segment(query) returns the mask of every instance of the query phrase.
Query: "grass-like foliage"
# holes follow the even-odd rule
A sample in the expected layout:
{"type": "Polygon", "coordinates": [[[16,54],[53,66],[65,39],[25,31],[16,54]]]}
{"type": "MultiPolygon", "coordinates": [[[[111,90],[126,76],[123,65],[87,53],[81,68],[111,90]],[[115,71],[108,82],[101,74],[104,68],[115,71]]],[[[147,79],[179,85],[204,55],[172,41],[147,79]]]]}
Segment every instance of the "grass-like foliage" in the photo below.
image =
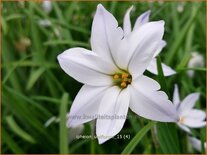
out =
{"type": "MultiPolygon", "coordinates": [[[[76,153],[147,153],[151,154],[158,153],[200,153],[192,148],[185,132],[181,130],[173,123],[161,123],[153,122],[135,115],[133,112],[129,111],[128,115],[130,116],[126,121],[124,127],[118,135],[101,145],[98,144],[97,139],[87,138],[94,134],[94,122],[84,124],[84,128],[80,135],[85,135],[85,138],[76,138],[74,131],[69,129],[65,126],[66,122],[66,115],[70,108],[75,97],[82,85],[63,72],[57,61],[57,55],[72,47],[82,47],[90,49],[90,38],[91,26],[96,7],[100,2],[56,2],[54,1],[50,12],[45,11],[42,6],[42,2],[1,2],[2,9],[1,26],[2,30],[1,41],[2,51],[1,55],[2,61],[1,69],[2,77],[2,105],[1,103],[2,111],[2,127],[1,131],[2,143],[2,153],[76,153]],[[41,25],[44,19],[48,25],[41,25]],[[46,122],[50,119],[51,122],[46,122]]],[[[154,75],[146,71],[145,74],[158,81],[163,89],[168,95],[171,100],[175,83],[177,83],[180,89],[181,100],[192,92],[200,92],[200,98],[196,104],[196,108],[206,110],[206,67],[188,67],[188,63],[192,56],[192,51],[197,51],[203,56],[205,62],[206,41],[206,17],[205,2],[115,2],[101,2],[117,19],[122,27],[125,12],[132,4],[137,9],[131,13],[132,24],[140,14],[147,10],[151,10],[150,20],[165,20],[165,32],[164,39],[167,43],[159,57],[157,62],[159,75],[154,75]],[[177,74],[167,77],[163,76],[162,69],[160,63],[161,61],[175,69],[177,74]],[[189,77],[187,73],[189,70],[194,71],[194,77],[189,77]]],[[[199,138],[202,142],[206,140],[206,128],[200,129],[192,129],[193,136],[199,138]]],[[[204,153],[204,147],[201,152],[204,153]]]]}

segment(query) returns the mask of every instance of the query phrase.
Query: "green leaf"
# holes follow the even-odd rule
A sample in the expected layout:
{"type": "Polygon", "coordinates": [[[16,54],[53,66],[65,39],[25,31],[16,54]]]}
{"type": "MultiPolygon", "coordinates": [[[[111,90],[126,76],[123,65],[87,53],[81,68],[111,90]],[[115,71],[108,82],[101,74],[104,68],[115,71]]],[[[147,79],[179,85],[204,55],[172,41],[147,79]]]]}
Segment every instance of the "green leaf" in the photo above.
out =
{"type": "Polygon", "coordinates": [[[197,71],[206,72],[206,68],[180,68],[177,70],[183,71],[181,70],[185,71],[188,70],[192,70],[197,71]]]}
{"type": "Polygon", "coordinates": [[[193,7],[190,19],[188,21],[183,27],[179,33],[176,35],[179,35],[175,37],[177,37],[170,48],[170,50],[168,52],[168,56],[166,58],[166,62],[167,64],[171,64],[171,62],[175,59],[173,59],[176,54],[176,53],[178,50],[182,42],[185,38],[185,37],[194,21],[196,17],[200,7],[200,5],[198,2],[196,5],[196,2],[194,6],[193,4],[193,7]]]}
{"type": "Polygon", "coordinates": [[[2,16],[0,19],[2,27],[3,34],[6,35],[7,35],[8,31],[8,27],[6,22],[4,18],[2,16]]]}
{"type": "MultiPolygon", "coordinates": [[[[158,138],[161,148],[164,154],[165,153],[180,153],[180,151],[178,143],[178,138],[176,129],[174,124],[168,123],[158,123],[157,126],[157,130],[158,138]]],[[[169,94],[168,91],[165,77],[164,76],[160,58],[158,55],[157,60],[158,78],[159,81],[162,89],[163,90],[168,94],[169,94]]]]}
{"type": "Polygon", "coordinates": [[[72,40],[50,40],[46,42],[44,42],[45,47],[46,46],[49,46],[54,45],[55,46],[60,45],[64,45],[77,46],[88,47],[89,49],[90,45],[89,44],[84,42],[72,40]]]}
{"type": "Polygon", "coordinates": [[[3,127],[2,129],[2,138],[3,142],[5,142],[12,151],[13,153],[18,154],[24,154],[25,153],[21,148],[21,147],[17,145],[17,144],[12,138],[10,134],[8,133],[7,132],[3,127]]]}
{"type": "Polygon", "coordinates": [[[158,77],[159,82],[163,91],[165,91],[169,96],[168,88],[167,90],[166,80],[164,76],[163,69],[162,70],[161,60],[159,56],[157,56],[157,63],[158,77]]]}
{"type": "Polygon", "coordinates": [[[12,131],[25,140],[31,143],[36,143],[35,139],[22,129],[21,129],[15,121],[12,116],[7,116],[6,119],[7,122],[12,131]]]}
{"type": "Polygon", "coordinates": [[[125,148],[122,152],[122,154],[130,154],[135,148],[144,136],[144,135],[157,123],[152,121],[150,122],[135,135],[135,136],[125,148]]]}
{"type": "Polygon", "coordinates": [[[168,154],[179,154],[181,153],[180,150],[179,146],[177,133],[176,131],[175,124],[171,123],[158,123],[157,126],[157,133],[160,146],[163,152],[163,153],[168,154]]]}
{"type": "Polygon", "coordinates": [[[59,148],[60,146],[60,154],[67,154],[69,153],[68,146],[68,130],[66,126],[66,118],[67,110],[69,99],[69,95],[66,93],[64,93],[61,100],[60,111],[59,110],[60,114],[60,130],[59,132],[60,144],[59,148]]]}
{"type": "Polygon", "coordinates": [[[205,148],[205,144],[204,144],[206,141],[206,128],[202,128],[200,132],[200,135],[201,139],[200,137],[201,141],[201,153],[204,154],[205,154],[206,150],[205,148]]]}
{"type": "Polygon", "coordinates": [[[56,104],[59,104],[60,103],[60,99],[50,97],[44,96],[32,96],[31,98],[38,101],[44,101],[56,104]]]}
{"type": "Polygon", "coordinates": [[[29,79],[27,84],[26,89],[29,90],[33,87],[36,82],[45,71],[45,68],[43,67],[41,68],[40,68],[32,72],[29,79]]]}

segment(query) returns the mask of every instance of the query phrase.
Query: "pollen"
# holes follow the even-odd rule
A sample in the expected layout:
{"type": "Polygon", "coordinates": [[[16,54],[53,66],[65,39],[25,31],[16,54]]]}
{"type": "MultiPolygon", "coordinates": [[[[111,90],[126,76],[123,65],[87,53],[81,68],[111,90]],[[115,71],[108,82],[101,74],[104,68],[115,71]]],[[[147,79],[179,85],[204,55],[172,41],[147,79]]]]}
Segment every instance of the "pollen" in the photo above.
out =
{"type": "Polygon", "coordinates": [[[112,77],[115,79],[118,79],[119,77],[120,76],[116,74],[112,77]]]}
{"type": "Polygon", "coordinates": [[[122,89],[126,88],[130,83],[131,85],[132,80],[132,76],[126,71],[118,71],[120,72],[116,72],[113,76],[113,81],[114,85],[116,85],[120,87],[122,89]]]}
{"type": "Polygon", "coordinates": [[[129,75],[127,73],[123,73],[122,75],[122,79],[124,79],[128,77],[129,75]]]}
{"type": "Polygon", "coordinates": [[[126,82],[122,82],[121,84],[121,88],[126,88],[127,85],[126,82]]]}

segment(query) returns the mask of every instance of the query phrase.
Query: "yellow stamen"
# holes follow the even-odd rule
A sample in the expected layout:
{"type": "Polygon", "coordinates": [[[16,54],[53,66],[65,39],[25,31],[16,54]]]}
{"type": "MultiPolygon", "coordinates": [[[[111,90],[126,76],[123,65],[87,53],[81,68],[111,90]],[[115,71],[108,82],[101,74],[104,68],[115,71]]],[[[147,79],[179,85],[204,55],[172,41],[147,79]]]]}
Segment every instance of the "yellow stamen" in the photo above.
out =
{"type": "Polygon", "coordinates": [[[122,75],[122,79],[124,79],[128,77],[129,75],[127,73],[123,73],[122,75]]]}
{"type": "Polygon", "coordinates": [[[113,73],[112,79],[113,77],[113,84],[121,88],[122,89],[128,88],[127,87],[130,83],[131,85],[132,80],[132,76],[126,71],[123,70],[119,71],[114,74],[113,73]]]}
{"type": "Polygon", "coordinates": [[[122,82],[121,85],[122,88],[126,88],[127,85],[126,82],[122,82]]]}
{"type": "Polygon", "coordinates": [[[118,79],[119,77],[120,76],[116,74],[112,77],[115,79],[118,79]]]}

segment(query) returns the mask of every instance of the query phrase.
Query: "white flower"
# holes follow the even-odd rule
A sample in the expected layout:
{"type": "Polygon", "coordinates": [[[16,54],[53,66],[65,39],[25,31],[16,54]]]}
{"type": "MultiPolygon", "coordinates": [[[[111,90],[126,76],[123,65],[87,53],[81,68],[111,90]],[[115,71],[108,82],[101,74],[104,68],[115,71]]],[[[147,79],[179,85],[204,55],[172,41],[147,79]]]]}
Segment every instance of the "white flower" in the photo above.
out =
{"type": "Polygon", "coordinates": [[[43,0],[42,5],[43,10],[47,13],[50,13],[52,10],[52,4],[51,0],[43,0]]]}
{"type": "Polygon", "coordinates": [[[182,2],[178,4],[177,7],[177,12],[182,13],[184,10],[185,4],[186,3],[182,2]]]}
{"type": "MultiPolygon", "coordinates": [[[[124,33],[124,37],[132,33],[130,32],[136,31],[142,27],[144,25],[148,23],[149,23],[149,17],[151,12],[149,11],[147,11],[140,15],[136,20],[132,31],[130,17],[130,12],[132,11],[133,7],[133,6],[127,10],[125,14],[123,27],[124,33]]],[[[166,43],[163,39],[160,43],[159,47],[155,53],[154,52],[153,58],[149,64],[149,67],[148,65],[147,70],[154,74],[158,74],[157,69],[156,58],[155,58],[162,50],[166,45],[166,43]]],[[[165,76],[169,76],[174,74],[176,73],[173,69],[166,65],[167,64],[162,63],[162,66],[163,72],[165,76]]]]}
{"type": "Polygon", "coordinates": [[[52,25],[51,21],[47,19],[42,19],[38,21],[38,24],[43,27],[48,27],[52,25]]]}
{"type": "Polygon", "coordinates": [[[189,94],[181,103],[179,95],[178,87],[176,84],[175,87],[173,97],[173,102],[176,107],[179,117],[179,122],[177,123],[179,127],[188,133],[192,133],[191,132],[189,128],[198,128],[205,127],[206,125],[206,120],[205,122],[206,114],[204,111],[196,109],[193,109],[194,106],[199,97],[199,93],[195,93],[189,94]]]}
{"type": "Polygon", "coordinates": [[[84,129],[84,125],[80,124],[82,125],[75,126],[77,127],[69,128],[69,140],[68,140],[70,144],[73,140],[75,140],[77,136],[78,136],[82,133],[84,129]]]}
{"type": "MultiPolygon", "coordinates": [[[[200,54],[197,52],[192,52],[191,57],[188,63],[188,68],[201,67],[205,66],[204,65],[204,57],[200,54]]],[[[194,78],[194,71],[192,70],[188,70],[190,71],[187,71],[188,76],[192,78],[193,76],[194,78]]]]}
{"type": "MultiPolygon", "coordinates": [[[[200,152],[201,152],[201,141],[198,139],[197,138],[188,136],[188,141],[190,141],[194,149],[200,152]]],[[[206,149],[206,142],[203,144],[205,149],[206,149]]]]}
{"type": "Polygon", "coordinates": [[[146,118],[158,121],[167,122],[176,122],[178,119],[175,107],[164,92],[159,90],[160,86],[157,82],[143,74],[160,44],[164,33],[164,21],[150,22],[144,25],[126,37],[123,34],[123,30],[119,27],[116,19],[99,3],[93,22],[92,27],[91,41],[92,51],[81,48],[72,48],[64,52],[58,56],[58,60],[61,67],[66,73],[78,81],[84,84],[75,99],[68,115],[68,126],[71,127],[79,125],[90,121],[96,118],[96,134],[100,143],[104,142],[117,134],[122,128],[126,119],[127,113],[129,108],[134,112],[139,115],[146,118]]]}
{"type": "Polygon", "coordinates": [[[163,5],[164,4],[164,0],[158,0],[159,5],[163,5]]]}

